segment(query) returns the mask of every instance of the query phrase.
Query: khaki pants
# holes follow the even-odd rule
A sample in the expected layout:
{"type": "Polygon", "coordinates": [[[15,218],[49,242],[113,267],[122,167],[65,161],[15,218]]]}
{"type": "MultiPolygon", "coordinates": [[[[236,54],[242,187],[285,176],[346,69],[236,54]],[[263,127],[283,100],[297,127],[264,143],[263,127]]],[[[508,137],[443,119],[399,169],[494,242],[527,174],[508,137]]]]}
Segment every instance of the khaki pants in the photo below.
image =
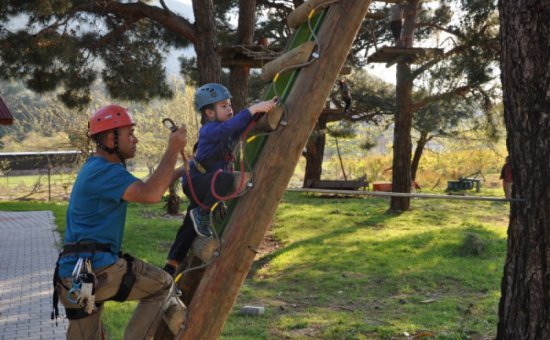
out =
{"type": "MultiPolygon", "coordinates": [[[[164,270],[134,258],[133,265],[133,270],[136,280],[126,301],[140,300],[125,330],[124,339],[152,339],[160,322],[164,319],[172,332],[176,334],[183,325],[186,317],[186,307],[176,295],[174,281],[164,270]]],[[[126,259],[120,258],[117,262],[110,266],[94,270],[98,283],[95,292],[96,302],[101,302],[113,297],[119,288],[122,277],[126,272],[127,264],[126,259]]],[[[102,339],[103,327],[101,320],[101,315],[103,311],[103,305],[89,316],[76,320],[69,320],[69,325],[67,331],[67,339],[102,339]]],[[[67,298],[67,291],[59,282],[56,287],[61,302],[67,308],[80,308],[80,306],[69,302],[67,298]]],[[[70,289],[72,285],[72,278],[64,278],[61,283],[70,289]]]]}

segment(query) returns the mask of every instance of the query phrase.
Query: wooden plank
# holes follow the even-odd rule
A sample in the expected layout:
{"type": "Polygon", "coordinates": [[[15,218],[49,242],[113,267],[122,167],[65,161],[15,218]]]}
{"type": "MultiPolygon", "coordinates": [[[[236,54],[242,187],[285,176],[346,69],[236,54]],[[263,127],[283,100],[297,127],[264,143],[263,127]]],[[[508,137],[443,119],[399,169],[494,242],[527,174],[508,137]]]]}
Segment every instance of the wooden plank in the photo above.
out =
{"type": "Polygon", "coordinates": [[[376,51],[376,52],[367,58],[368,62],[378,63],[382,62],[387,63],[395,63],[397,58],[410,62],[414,62],[421,58],[425,57],[438,55],[442,55],[444,49],[434,48],[404,48],[398,47],[384,46],[376,51]]]}
{"type": "Polygon", "coordinates": [[[310,15],[311,11],[322,6],[322,5],[328,1],[324,0],[308,0],[299,6],[287,16],[287,23],[290,28],[296,28],[307,21],[309,15],[310,15]]]}
{"type": "Polygon", "coordinates": [[[379,20],[384,19],[387,15],[385,13],[381,12],[369,12],[368,14],[367,12],[366,18],[371,19],[379,20]]]}
{"type": "Polygon", "coordinates": [[[291,50],[280,56],[276,59],[268,63],[262,68],[262,72],[261,77],[264,81],[271,81],[277,73],[286,68],[302,64],[308,61],[316,44],[314,41],[309,41],[291,50]]]}
{"type": "Polygon", "coordinates": [[[306,182],[305,187],[310,188],[326,189],[343,190],[357,190],[361,188],[368,186],[368,182],[363,180],[310,180],[306,182]]]}

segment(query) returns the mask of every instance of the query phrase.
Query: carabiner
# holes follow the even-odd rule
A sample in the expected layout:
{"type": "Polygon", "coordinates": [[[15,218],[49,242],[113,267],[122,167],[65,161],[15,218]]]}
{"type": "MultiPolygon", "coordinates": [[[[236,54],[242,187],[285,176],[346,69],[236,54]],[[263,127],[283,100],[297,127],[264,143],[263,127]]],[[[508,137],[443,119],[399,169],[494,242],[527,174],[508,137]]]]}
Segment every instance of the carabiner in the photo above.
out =
{"type": "Polygon", "coordinates": [[[80,280],[73,280],[73,281],[71,289],[68,291],[67,296],[68,301],[74,304],[79,304],[81,295],[81,291],[82,283],[80,280]]]}
{"type": "Polygon", "coordinates": [[[174,132],[179,129],[172,119],[168,118],[164,118],[162,121],[163,125],[167,128],[170,129],[171,132],[174,132]]]}

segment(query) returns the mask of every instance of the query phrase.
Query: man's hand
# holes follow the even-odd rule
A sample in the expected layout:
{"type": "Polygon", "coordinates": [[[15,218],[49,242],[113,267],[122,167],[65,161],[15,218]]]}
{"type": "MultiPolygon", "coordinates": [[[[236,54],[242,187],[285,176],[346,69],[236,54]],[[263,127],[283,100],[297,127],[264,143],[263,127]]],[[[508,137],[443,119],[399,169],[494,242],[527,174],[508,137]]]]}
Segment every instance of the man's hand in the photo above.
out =
{"type": "Polygon", "coordinates": [[[184,150],[185,147],[187,143],[187,130],[185,126],[186,125],[183,125],[169,135],[169,144],[176,148],[176,149],[180,151],[184,150]]]}

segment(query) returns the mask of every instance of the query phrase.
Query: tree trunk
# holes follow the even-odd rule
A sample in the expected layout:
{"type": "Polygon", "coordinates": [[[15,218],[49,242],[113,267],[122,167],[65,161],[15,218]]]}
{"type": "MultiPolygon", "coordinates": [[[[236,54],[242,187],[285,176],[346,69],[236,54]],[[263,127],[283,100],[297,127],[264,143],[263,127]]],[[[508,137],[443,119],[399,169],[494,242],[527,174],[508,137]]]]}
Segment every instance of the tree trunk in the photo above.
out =
{"type": "MultiPolygon", "coordinates": [[[[412,147],[411,138],[412,116],[412,94],[413,80],[410,65],[405,62],[398,62],[396,69],[396,106],[397,110],[395,118],[393,156],[392,186],[393,192],[410,193],[411,189],[411,157],[412,147]]],[[[416,19],[418,0],[412,0],[407,3],[404,11],[405,15],[403,27],[402,40],[404,47],[408,48],[412,47],[413,39],[412,41],[416,19]]],[[[390,209],[394,211],[405,211],[410,209],[410,197],[392,197],[390,209]]]]}
{"type": "Polygon", "coordinates": [[[194,46],[197,57],[197,62],[199,77],[199,85],[214,82],[219,84],[221,73],[221,65],[220,58],[217,52],[218,48],[218,39],[216,22],[214,14],[214,6],[212,0],[192,0],[195,23],[197,31],[197,42],[194,46]]]}
{"type": "Polygon", "coordinates": [[[179,195],[177,193],[178,186],[176,182],[173,182],[169,187],[169,194],[166,203],[165,207],[168,214],[173,215],[177,215],[179,212],[180,203],[181,199],[179,195]]]}
{"type": "Polygon", "coordinates": [[[548,40],[550,33],[550,6],[548,0],[501,0],[499,4],[500,15],[501,67],[501,78],[503,87],[504,113],[507,131],[507,141],[513,173],[513,185],[512,198],[525,198],[525,202],[511,202],[510,222],[508,232],[508,247],[502,282],[497,339],[550,339],[550,176],[550,104],[548,63],[550,59],[548,40]]]}
{"type": "MultiPolygon", "coordinates": [[[[238,111],[247,107],[248,98],[249,66],[232,66],[230,70],[229,89],[232,95],[232,105],[234,110],[238,111]]],[[[239,0],[239,14],[236,44],[253,45],[255,22],[256,0],[239,0]]]]}
{"type": "Polygon", "coordinates": [[[303,187],[306,187],[307,180],[321,180],[322,166],[326,141],[326,134],[324,131],[326,128],[326,121],[321,115],[316,127],[307,142],[305,156],[306,160],[306,164],[303,187]]]}
{"type": "Polygon", "coordinates": [[[414,181],[416,180],[416,176],[420,160],[423,153],[424,148],[427,143],[431,138],[432,137],[428,138],[428,132],[426,131],[421,131],[420,133],[420,137],[417,142],[413,158],[411,164],[411,180],[414,181]]]}
{"type": "Polygon", "coordinates": [[[316,123],[323,108],[327,96],[343,64],[370,5],[370,1],[359,1],[343,0],[331,5],[318,35],[321,46],[319,59],[307,67],[301,70],[286,100],[288,111],[288,125],[272,134],[267,140],[255,166],[255,186],[240,199],[231,216],[222,238],[221,256],[207,268],[189,306],[187,327],[180,339],[214,339],[218,337],[256,255],[256,250],[260,245],[270,224],[279,202],[283,195],[307,140],[316,123]]]}

